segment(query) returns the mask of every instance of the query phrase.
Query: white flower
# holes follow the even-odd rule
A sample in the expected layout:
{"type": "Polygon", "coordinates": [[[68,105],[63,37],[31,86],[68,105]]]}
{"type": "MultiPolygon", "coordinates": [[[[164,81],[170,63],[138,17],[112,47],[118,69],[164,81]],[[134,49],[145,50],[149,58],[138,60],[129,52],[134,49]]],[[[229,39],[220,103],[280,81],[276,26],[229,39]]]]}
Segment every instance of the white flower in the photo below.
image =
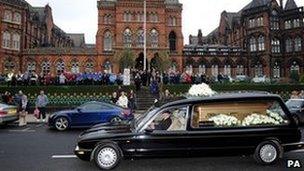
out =
{"type": "Polygon", "coordinates": [[[244,118],[244,120],[242,122],[242,126],[258,125],[269,124],[279,125],[281,123],[279,122],[273,118],[268,116],[254,113],[255,114],[252,114],[244,118]]]}
{"type": "Polygon", "coordinates": [[[215,94],[215,91],[214,91],[209,87],[210,86],[204,83],[196,85],[192,85],[188,92],[189,95],[194,96],[211,96],[215,94]]]}
{"type": "Polygon", "coordinates": [[[208,119],[210,121],[214,122],[216,126],[229,126],[238,125],[239,121],[236,117],[223,114],[219,114],[219,115],[214,116],[208,119]]]}

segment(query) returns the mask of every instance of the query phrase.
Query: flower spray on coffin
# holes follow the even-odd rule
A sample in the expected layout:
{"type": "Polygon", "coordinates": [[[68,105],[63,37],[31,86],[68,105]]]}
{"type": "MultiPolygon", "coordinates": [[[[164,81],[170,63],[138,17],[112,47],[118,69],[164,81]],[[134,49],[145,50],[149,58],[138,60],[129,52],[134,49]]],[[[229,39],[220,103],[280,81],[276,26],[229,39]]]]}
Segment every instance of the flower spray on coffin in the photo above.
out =
{"type": "Polygon", "coordinates": [[[211,89],[210,86],[204,83],[201,84],[196,85],[192,85],[188,92],[187,96],[190,97],[208,97],[213,95],[217,93],[211,89]]]}

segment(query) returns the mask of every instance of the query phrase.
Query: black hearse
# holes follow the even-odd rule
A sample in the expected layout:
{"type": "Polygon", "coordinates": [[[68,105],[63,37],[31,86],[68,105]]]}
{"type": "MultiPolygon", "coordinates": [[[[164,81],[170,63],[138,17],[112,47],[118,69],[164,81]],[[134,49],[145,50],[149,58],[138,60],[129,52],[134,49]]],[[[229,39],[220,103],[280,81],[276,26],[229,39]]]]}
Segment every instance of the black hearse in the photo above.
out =
{"type": "Polygon", "coordinates": [[[226,94],[210,97],[185,99],[167,104],[161,107],[152,109],[131,124],[100,125],[82,133],[79,138],[75,153],[79,158],[86,161],[90,161],[94,160],[97,166],[102,169],[111,169],[115,167],[122,158],[149,157],[195,156],[202,156],[218,154],[219,156],[224,154],[235,155],[241,155],[252,154],[257,162],[265,165],[270,164],[274,164],[286,152],[303,148],[304,143],[301,142],[301,133],[296,122],[280,97],[276,95],[264,94],[226,94]]]}

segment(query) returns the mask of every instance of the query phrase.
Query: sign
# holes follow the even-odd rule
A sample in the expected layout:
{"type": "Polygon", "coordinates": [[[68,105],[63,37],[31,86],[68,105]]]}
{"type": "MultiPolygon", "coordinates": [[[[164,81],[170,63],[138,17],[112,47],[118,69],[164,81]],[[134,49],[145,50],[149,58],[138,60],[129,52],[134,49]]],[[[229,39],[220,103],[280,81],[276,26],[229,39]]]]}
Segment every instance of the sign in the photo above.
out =
{"type": "Polygon", "coordinates": [[[123,85],[125,86],[129,86],[131,84],[131,80],[130,69],[124,69],[123,80],[123,85]]]}

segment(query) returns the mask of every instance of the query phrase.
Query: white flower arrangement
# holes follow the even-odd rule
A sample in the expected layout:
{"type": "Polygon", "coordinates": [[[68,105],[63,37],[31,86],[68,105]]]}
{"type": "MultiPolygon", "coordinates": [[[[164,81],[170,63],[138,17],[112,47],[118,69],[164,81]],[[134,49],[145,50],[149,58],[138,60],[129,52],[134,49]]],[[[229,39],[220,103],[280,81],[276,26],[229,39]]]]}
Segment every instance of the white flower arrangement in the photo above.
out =
{"type": "Polygon", "coordinates": [[[266,113],[271,117],[280,123],[283,123],[284,121],[284,120],[280,114],[273,112],[269,110],[267,110],[266,113]]]}
{"type": "Polygon", "coordinates": [[[252,114],[244,118],[244,120],[242,122],[242,126],[259,125],[268,124],[279,125],[280,123],[280,122],[271,117],[268,116],[255,113],[253,114],[252,114]]]}
{"type": "Polygon", "coordinates": [[[192,85],[188,92],[188,95],[197,97],[204,96],[202,97],[207,96],[211,96],[215,94],[215,91],[212,90],[209,85],[208,85],[204,83],[196,85],[192,85]]]}
{"type": "Polygon", "coordinates": [[[223,114],[219,114],[219,115],[214,116],[208,119],[209,121],[213,121],[216,125],[217,126],[234,126],[239,124],[239,120],[236,117],[223,114]]]}

